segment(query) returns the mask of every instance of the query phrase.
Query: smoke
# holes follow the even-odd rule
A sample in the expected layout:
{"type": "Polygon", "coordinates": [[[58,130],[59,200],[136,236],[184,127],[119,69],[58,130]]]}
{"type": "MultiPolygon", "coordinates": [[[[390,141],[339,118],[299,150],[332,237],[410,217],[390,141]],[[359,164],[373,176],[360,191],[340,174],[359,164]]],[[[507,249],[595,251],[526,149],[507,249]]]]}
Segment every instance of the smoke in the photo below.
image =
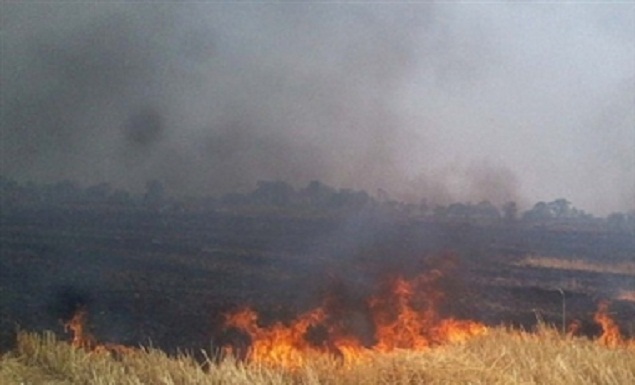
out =
{"type": "Polygon", "coordinates": [[[259,179],[284,179],[298,186],[317,179],[336,186],[388,191],[394,198],[445,203],[454,200],[531,202],[565,197],[579,207],[598,213],[633,208],[635,128],[633,74],[635,63],[633,5],[425,4],[276,4],[2,3],[2,149],[0,174],[23,180],[51,181],[74,179],[86,184],[106,181],[117,187],[140,190],[148,179],[160,179],[174,194],[214,194],[252,188],[259,179]]]}

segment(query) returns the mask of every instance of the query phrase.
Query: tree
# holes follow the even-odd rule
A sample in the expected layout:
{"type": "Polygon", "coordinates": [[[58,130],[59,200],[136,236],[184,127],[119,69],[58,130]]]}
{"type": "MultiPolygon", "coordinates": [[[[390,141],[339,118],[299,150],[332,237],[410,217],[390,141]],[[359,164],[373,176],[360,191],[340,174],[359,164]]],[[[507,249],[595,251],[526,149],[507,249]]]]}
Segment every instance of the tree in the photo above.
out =
{"type": "Polygon", "coordinates": [[[118,204],[124,205],[133,203],[133,201],[129,192],[122,189],[117,189],[109,196],[109,201],[113,203],[118,204]]]}
{"type": "Polygon", "coordinates": [[[609,230],[613,231],[631,233],[635,232],[635,212],[627,213],[623,213],[618,212],[610,214],[607,218],[607,226],[609,230]]]}
{"type": "Polygon", "coordinates": [[[571,202],[565,199],[561,198],[548,203],[548,208],[553,214],[556,218],[565,218],[569,217],[574,216],[576,210],[572,208],[571,202]]]}
{"type": "Polygon", "coordinates": [[[333,196],[336,192],[335,189],[319,181],[315,180],[312,181],[303,189],[300,192],[301,197],[311,206],[318,207],[324,207],[328,206],[331,201],[333,196]]]}
{"type": "Polygon", "coordinates": [[[486,219],[495,220],[500,219],[500,213],[497,207],[492,204],[491,202],[487,201],[482,201],[472,208],[472,212],[471,216],[481,219],[486,219]]]}
{"type": "Polygon", "coordinates": [[[446,206],[440,205],[436,205],[433,210],[433,215],[436,221],[437,220],[443,220],[447,219],[448,215],[448,209],[446,206]]]}
{"type": "Polygon", "coordinates": [[[462,203],[453,203],[448,206],[447,211],[447,217],[451,219],[468,219],[469,217],[469,206],[466,205],[462,203]]]}
{"type": "Polygon", "coordinates": [[[295,194],[295,191],[292,186],[282,181],[258,181],[256,190],[251,195],[252,200],[257,204],[280,206],[286,206],[291,203],[295,194]]]}
{"type": "Polygon", "coordinates": [[[518,210],[517,204],[514,201],[510,201],[505,203],[502,207],[504,221],[505,220],[509,222],[513,222],[517,220],[518,210]]]}
{"type": "MultiPolygon", "coordinates": [[[[80,199],[81,193],[81,189],[73,182],[69,180],[64,180],[47,187],[47,194],[50,201],[58,203],[63,202],[67,202],[76,201],[80,199]]],[[[88,194],[88,189],[86,191],[88,194]]]]}
{"type": "Polygon", "coordinates": [[[370,202],[370,196],[364,191],[356,191],[349,189],[341,189],[336,193],[331,195],[330,204],[332,206],[335,208],[343,208],[360,209],[365,206],[370,202]]]}
{"type": "Polygon", "coordinates": [[[535,204],[531,210],[526,211],[523,215],[523,220],[543,220],[553,218],[553,213],[550,208],[548,204],[542,201],[535,204]]]}

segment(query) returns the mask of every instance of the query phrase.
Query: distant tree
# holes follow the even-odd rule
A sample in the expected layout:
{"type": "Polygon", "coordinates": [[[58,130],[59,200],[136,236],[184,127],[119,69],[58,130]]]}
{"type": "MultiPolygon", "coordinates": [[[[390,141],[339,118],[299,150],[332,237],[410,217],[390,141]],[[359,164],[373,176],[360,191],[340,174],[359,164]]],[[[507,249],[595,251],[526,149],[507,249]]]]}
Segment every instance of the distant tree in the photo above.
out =
{"type": "Polygon", "coordinates": [[[46,186],[43,190],[46,198],[49,202],[60,203],[64,203],[81,200],[82,190],[73,182],[69,180],[64,180],[54,184],[46,186]]]}
{"type": "Polygon", "coordinates": [[[518,210],[517,204],[513,201],[510,201],[505,203],[502,207],[504,221],[505,220],[509,222],[513,222],[517,220],[518,210]]]}
{"type": "Polygon", "coordinates": [[[526,211],[523,215],[523,220],[542,220],[549,219],[554,217],[553,213],[547,203],[541,201],[535,204],[531,210],[526,211]]]}
{"type": "Polygon", "coordinates": [[[420,202],[418,210],[420,215],[425,217],[426,216],[434,209],[428,204],[427,199],[423,198],[420,202]]]}
{"type": "Polygon", "coordinates": [[[461,203],[453,203],[448,206],[447,211],[447,217],[451,219],[469,219],[470,209],[468,205],[461,203]]]}
{"type": "Polygon", "coordinates": [[[497,207],[492,204],[491,202],[487,201],[483,201],[472,207],[470,216],[476,219],[489,219],[493,220],[500,219],[501,215],[497,207]]]}
{"type": "Polygon", "coordinates": [[[635,212],[627,213],[623,213],[618,212],[612,213],[607,217],[607,225],[608,229],[612,231],[623,232],[631,232],[635,233],[635,212]]]}
{"type": "Polygon", "coordinates": [[[287,206],[292,202],[295,194],[295,191],[292,186],[282,181],[258,181],[256,190],[251,195],[251,199],[257,204],[280,206],[287,206]]]}
{"type": "Polygon", "coordinates": [[[390,200],[390,197],[387,191],[381,188],[378,188],[377,191],[377,200],[381,203],[383,203],[390,200]]]}
{"type": "Polygon", "coordinates": [[[110,196],[109,201],[113,203],[120,204],[130,204],[133,202],[131,196],[129,192],[121,189],[116,189],[110,196]]]}
{"type": "Polygon", "coordinates": [[[309,183],[305,188],[301,190],[299,194],[302,200],[307,203],[311,206],[318,207],[325,207],[331,204],[334,194],[336,194],[336,190],[333,188],[319,181],[315,180],[309,183]]]}
{"type": "Polygon", "coordinates": [[[572,206],[571,202],[563,198],[560,198],[548,203],[542,202],[536,203],[532,209],[523,214],[523,220],[545,220],[549,219],[568,220],[587,220],[592,219],[592,216],[572,206]]]}
{"type": "Polygon", "coordinates": [[[249,204],[249,198],[243,194],[237,193],[229,193],[222,196],[220,200],[221,205],[226,206],[243,206],[249,204]]]}
{"type": "Polygon", "coordinates": [[[247,205],[249,202],[249,198],[244,195],[245,194],[235,193],[230,193],[223,195],[220,200],[221,204],[221,205],[232,206],[240,206],[247,205]]]}
{"type": "Polygon", "coordinates": [[[349,189],[340,189],[337,193],[331,194],[330,202],[330,206],[337,208],[342,208],[359,209],[363,207],[369,203],[371,199],[369,195],[364,191],[356,191],[349,189]]]}
{"type": "Polygon", "coordinates": [[[446,206],[440,205],[436,205],[433,210],[433,215],[436,220],[443,220],[447,219],[448,215],[448,209],[446,206]]]}
{"type": "Polygon", "coordinates": [[[547,204],[548,208],[552,212],[554,217],[559,218],[567,218],[575,216],[577,210],[572,207],[571,202],[565,199],[561,198],[553,201],[547,204]]]}
{"type": "Polygon", "coordinates": [[[633,210],[626,213],[626,224],[628,228],[630,233],[635,234],[635,210],[633,210]]]}

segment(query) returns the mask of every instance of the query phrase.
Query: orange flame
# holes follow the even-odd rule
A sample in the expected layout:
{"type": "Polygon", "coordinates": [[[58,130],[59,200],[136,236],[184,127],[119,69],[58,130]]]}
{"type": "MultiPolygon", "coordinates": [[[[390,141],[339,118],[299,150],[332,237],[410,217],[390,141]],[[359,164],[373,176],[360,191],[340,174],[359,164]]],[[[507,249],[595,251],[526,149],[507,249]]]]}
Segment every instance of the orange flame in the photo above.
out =
{"type": "Polygon", "coordinates": [[[318,325],[324,318],[324,312],[319,308],[302,315],[290,326],[286,326],[279,322],[267,328],[259,327],[258,322],[259,315],[253,310],[247,308],[241,310],[226,317],[226,326],[239,329],[247,333],[251,338],[251,346],[247,357],[253,362],[265,362],[293,367],[302,366],[310,354],[322,352],[319,348],[312,345],[304,338],[310,327],[318,325]]]}
{"type": "Polygon", "coordinates": [[[574,320],[569,323],[569,324],[567,328],[567,334],[565,334],[569,337],[572,337],[577,336],[582,328],[582,323],[578,320],[574,320]]]}
{"type": "Polygon", "coordinates": [[[78,309],[70,320],[64,324],[65,331],[70,331],[73,335],[71,342],[72,347],[83,349],[90,352],[105,353],[116,355],[128,354],[134,351],[134,349],[123,345],[110,343],[102,344],[98,344],[96,339],[87,327],[88,313],[84,308],[78,309]]]}
{"type": "Polygon", "coordinates": [[[599,324],[602,328],[603,332],[598,341],[602,344],[608,346],[615,347],[626,343],[621,334],[618,325],[608,313],[609,301],[601,301],[598,306],[598,309],[595,314],[594,317],[595,322],[599,324]]]}
{"type": "Polygon", "coordinates": [[[407,349],[421,349],[429,346],[429,342],[426,336],[422,335],[422,331],[428,328],[433,320],[435,314],[421,314],[415,311],[410,305],[414,295],[413,284],[400,277],[394,281],[392,291],[386,298],[375,298],[371,299],[370,304],[376,328],[376,336],[377,343],[374,348],[379,351],[390,351],[398,348],[407,349]],[[396,307],[396,317],[390,312],[393,303],[396,307]]]}
{"type": "Polygon", "coordinates": [[[286,326],[279,322],[267,327],[258,326],[258,314],[250,309],[243,309],[231,314],[226,315],[226,326],[239,329],[250,337],[251,343],[247,357],[250,361],[265,364],[293,368],[302,366],[309,358],[319,354],[326,354],[341,357],[346,364],[361,360],[371,352],[388,352],[397,349],[423,350],[435,345],[446,343],[459,343],[487,332],[486,326],[477,322],[448,319],[441,319],[437,311],[437,307],[443,295],[435,290],[429,291],[431,280],[437,279],[440,272],[436,271],[431,275],[424,275],[409,281],[400,277],[391,282],[388,292],[384,295],[373,297],[367,302],[373,324],[375,342],[370,346],[365,346],[354,332],[344,332],[322,306],[302,315],[286,326]],[[318,344],[310,342],[307,338],[307,333],[311,327],[325,327],[328,334],[323,342],[318,344]]]}
{"type": "Polygon", "coordinates": [[[93,350],[96,345],[96,341],[93,335],[88,330],[87,326],[86,326],[88,314],[86,310],[82,308],[76,311],[72,318],[64,325],[66,331],[72,332],[73,336],[71,343],[73,347],[80,348],[87,350],[93,350]]]}
{"type": "MultiPolygon", "coordinates": [[[[255,363],[292,369],[302,367],[320,355],[329,355],[340,358],[345,365],[353,364],[369,357],[372,352],[388,352],[400,349],[420,351],[445,343],[461,343],[488,332],[488,328],[479,322],[449,318],[442,318],[437,308],[444,297],[443,293],[435,289],[434,281],[442,274],[437,271],[427,274],[408,280],[400,277],[390,282],[384,294],[371,297],[367,302],[370,320],[374,329],[374,342],[365,344],[358,335],[342,326],[335,315],[326,310],[329,306],[319,307],[302,314],[288,324],[277,322],[267,327],[259,325],[259,314],[250,308],[244,308],[225,316],[225,327],[239,329],[251,339],[246,358],[255,363]],[[311,331],[320,327],[327,332],[321,340],[315,341],[308,337],[311,331]]],[[[131,354],[139,350],[116,344],[99,344],[87,328],[88,312],[80,308],[64,326],[66,330],[72,332],[72,346],[96,353],[105,353],[115,355],[131,354]]],[[[603,332],[597,341],[605,346],[635,348],[635,339],[626,339],[620,333],[618,325],[608,312],[609,302],[601,301],[593,318],[601,327],[603,332]]],[[[572,336],[578,333],[581,323],[577,321],[571,325],[568,335],[572,336]]],[[[232,353],[231,346],[224,351],[232,353]]]]}

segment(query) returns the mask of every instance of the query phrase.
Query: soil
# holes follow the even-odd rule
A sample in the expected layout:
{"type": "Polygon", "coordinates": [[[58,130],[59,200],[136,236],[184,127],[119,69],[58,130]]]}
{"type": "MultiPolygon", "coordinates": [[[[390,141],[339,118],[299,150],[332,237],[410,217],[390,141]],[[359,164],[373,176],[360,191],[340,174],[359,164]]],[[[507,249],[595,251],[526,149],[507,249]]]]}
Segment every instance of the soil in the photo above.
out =
{"type": "Polygon", "coordinates": [[[325,297],[335,296],[353,319],[363,311],[366,298],[375,293],[383,280],[399,275],[410,277],[437,269],[445,275],[440,285],[446,297],[440,310],[444,316],[477,320],[492,326],[502,324],[531,328],[539,319],[560,327],[578,319],[582,333],[593,336],[601,331],[592,321],[599,300],[612,299],[610,310],[625,334],[635,336],[635,302],[615,299],[619,291],[635,291],[635,275],[522,266],[518,263],[528,256],[576,259],[609,264],[635,261],[635,239],[629,234],[537,228],[516,223],[496,224],[443,223],[405,218],[388,218],[365,212],[337,216],[299,215],[219,211],[163,212],[156,210],[114,210],[84,207],[78,208],[14,209],[3,212],[0,251],[0,349],[10,348],[17,328],[35,331],[52,330],[62,338],[69,339],[63,325],[79,307],[88,310],[91,329],[98,340],[131,345],[151,345],[171,351],[213,349],[233,337],[223,330],[223,314],[234,308],[249,305],[262,312],[262,323],[285,320],[323,303],[325,297]]]}

